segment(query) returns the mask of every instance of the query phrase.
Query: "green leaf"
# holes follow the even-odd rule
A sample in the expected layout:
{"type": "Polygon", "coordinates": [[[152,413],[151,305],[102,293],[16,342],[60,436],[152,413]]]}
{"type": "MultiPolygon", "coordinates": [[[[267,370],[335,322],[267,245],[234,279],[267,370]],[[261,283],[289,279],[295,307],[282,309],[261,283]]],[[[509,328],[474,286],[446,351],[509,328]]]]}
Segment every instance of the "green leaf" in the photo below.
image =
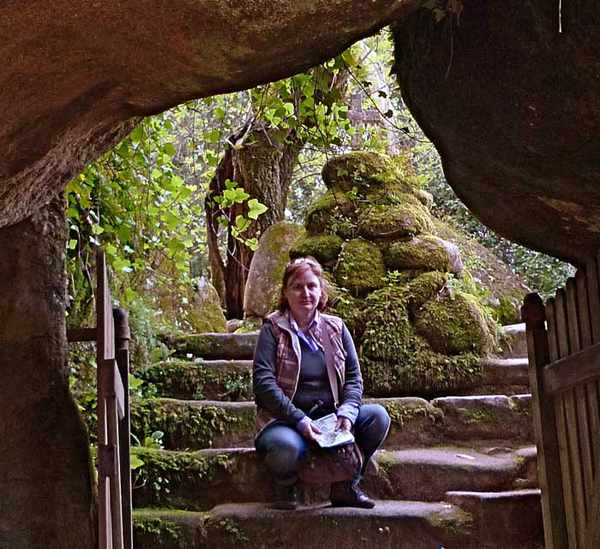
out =
{"type": "Polygon", "coordinates": [[[76,239],[70,239],[68,243],[68,248],[69,250],[73,250],[76,249],[78,242],[76,239]]]}
{"type": "Polygon", "coordinates": [[[169,143],[165,143],[163,147],[163,151],[168,155],[173,156],[176,154],[176,149],[174,145],[172,143],[168,142],[169,143]]]}
{"type": "Polygon", "coordinates": [[[261,215],[267,211],[268,207],[258,201],[258,200],[254,198],[248,201],[248,209],[249,207],[248,217],[255,220],[261,215]]]}

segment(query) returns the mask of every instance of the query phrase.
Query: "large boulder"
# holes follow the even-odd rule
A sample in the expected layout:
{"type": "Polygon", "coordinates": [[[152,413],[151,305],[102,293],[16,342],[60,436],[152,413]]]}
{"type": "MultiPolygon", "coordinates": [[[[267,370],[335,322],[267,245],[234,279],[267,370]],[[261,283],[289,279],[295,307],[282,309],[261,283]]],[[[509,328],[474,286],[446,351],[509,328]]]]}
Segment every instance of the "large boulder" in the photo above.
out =
{"type": "Polygon", "coordinates": [[[284,222],[273,224],[261,237],[258,246],[251,262],[244,294],[244,313],[246,317],[254,317],[263,318],[274,310],[278,301],[284,269],[289,260],[289,253],[295,242],[303,235],[304,231],[300,225],[284,222]]]}
{"type": "Polygon", "coordinates": [[[160,2],[107,0],[97,3],[81,0],[58,0],[28,3],[27,9],[15,2],[1,3],[2,41],[0,48],[0,110],[2,117],[0,172],[0,227],[16,223],[50,200],[86,163],[92,161],[124,136],[139,117],[159,112],[190,99],[244,89],[290,76],[331,58],[355,42],[415,8],[419,0],[380,0],[371,3],[360,0],[293,0],[237,2],[205,0],[160,2]]]}
{"type": "Polygon", "coordinates": [[[440,152],[446,177],[460,198],[485,224],[504,236],[527,246],[576,263],[595,255],[600,247],[600,164],[598,160],[598,136],[600,132],[600,3],[567,1],[561,3],[544,0],[463,0],[459,2],[430,2],[394,26],[393,32],[396,44],[395,65],[404,100],[422,129],[440,152]]]}

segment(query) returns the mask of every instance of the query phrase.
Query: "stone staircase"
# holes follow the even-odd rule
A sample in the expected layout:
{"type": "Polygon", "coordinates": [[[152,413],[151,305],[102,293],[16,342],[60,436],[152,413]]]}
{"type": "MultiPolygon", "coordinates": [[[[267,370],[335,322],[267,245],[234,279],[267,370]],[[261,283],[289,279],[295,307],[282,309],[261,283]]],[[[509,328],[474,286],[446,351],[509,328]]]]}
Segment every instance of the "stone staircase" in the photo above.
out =
{"type": "Polygon", "coordinates": [[[530,395],[522,391],[528,387],[523,325],[505,327],[506,343],[502,356],[484,361],[481,385],[470,390],[468,395],[445,396],[429,400],[415,397],[365,399],[385,406],[393,420],[389,435],[362,484],[369,494],[379,502],[373,511],[329,507],[326,487],[307,487],[304,491],[305,505],[296,511],[276,511],[264,504],[270,500],[270,482],[253,449],[255,409],[251,399],[251,359],[257,334],[205,334],[174,339],[169,343],[181,359],[155,364],[137,375],[157,385],[162,398],[132,402],[132,429],[138,436],[156,431],[164,432],[164,449],[134,448],[145,464],[136,474],[134,493],[135,549],[187,548],[227,549],[236,547],[306,549],[365,547],[432,549],[536,549],[544,547],[535,453],[530,414],[530,395]]]}

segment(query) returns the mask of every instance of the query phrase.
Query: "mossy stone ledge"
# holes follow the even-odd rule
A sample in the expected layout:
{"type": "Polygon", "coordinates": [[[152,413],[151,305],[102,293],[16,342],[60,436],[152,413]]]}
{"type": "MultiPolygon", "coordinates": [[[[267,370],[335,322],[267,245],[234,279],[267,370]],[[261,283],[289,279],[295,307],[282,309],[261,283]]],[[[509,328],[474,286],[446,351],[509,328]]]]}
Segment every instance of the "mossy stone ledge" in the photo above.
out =
{"type": "Polygon", "coordinates": [[[157,363],[135,372],[135,376],[155,386],[162,396],[179,399],[240,400],[248,400],[252,398],[252,383],[251,378],[252,362],[248,360],[235,361],[231,360],[213,361],[187,361],[177,360],[157,363]]]}
{"type": "Polygon", "coordinates": [[[256,332],[255,333],[233,334],[204,333],[200,334],[180,334],[164,336],[165,343],[172,349],[174,349],[176,356],[188,358],[192,358],[196,357],[206,359],[227,359],[236,360],[253,358],[254,350],[258,336],[256,332]]]}
{"type": "Polygon", "coordinates": [[[341,286],[349,289],[355,296],[364,295],[370,291],[380,288],[385,284],[385,270],[382,253],[377,246],[363,239],[355,239],[344,243],[335,271],[336,282],[341,286]]]}
{"type": "Polygon", "coordinates": [[[252,403],[240,402],[191,401],[160,398],[161,399],[133,399],[131,407],[131,431],[141,441],[158,431],[164,434],[163,443],[166,449],[174,450],[185,449],[200,449],[216,447],[252,445],[255,431],[255,409],[252,403]]]}

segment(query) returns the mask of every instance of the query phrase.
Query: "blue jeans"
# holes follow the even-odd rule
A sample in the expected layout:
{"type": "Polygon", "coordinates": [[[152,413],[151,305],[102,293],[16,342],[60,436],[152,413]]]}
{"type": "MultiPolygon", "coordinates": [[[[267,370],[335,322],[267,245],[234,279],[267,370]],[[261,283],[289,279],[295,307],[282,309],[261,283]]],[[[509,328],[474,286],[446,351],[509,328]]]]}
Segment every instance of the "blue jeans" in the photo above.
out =
{"type": "MultiPolygon", "coordinates": [[[[306,457],[309,450],[309,443],[296,429],[288,425],[280,423],[274,423],[263,430],[255,441],[256,451],[262,456],[276,483],[282,485],[290,485],[296,483],[298,479],[298,469],[300,461],[306,457]]],[[[356,441],[364,456],[363,469],[355,481],[359,480],[367,465],[370,458],[381,445],[387,435],[390,424],[390,418],[384,407],[378,404],[367,404],[361,406],[353,430],[356,441]]]]}

